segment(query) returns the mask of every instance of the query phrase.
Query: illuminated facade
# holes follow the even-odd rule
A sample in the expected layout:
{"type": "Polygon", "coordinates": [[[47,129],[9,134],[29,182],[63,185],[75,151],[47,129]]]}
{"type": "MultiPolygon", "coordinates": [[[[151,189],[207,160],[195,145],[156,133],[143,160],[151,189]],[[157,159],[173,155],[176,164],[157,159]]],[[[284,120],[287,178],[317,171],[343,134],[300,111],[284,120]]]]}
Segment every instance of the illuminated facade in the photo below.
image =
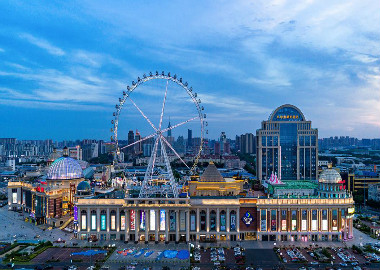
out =
{"type": "Polygon", "coordinates": [[[267,121],[263,121],[261,129],[257,130],[257,136],[256,140],[257,144],[256,150],[257,156],[257,176],[260,181],[268,179],[272,172],[276,172],[280,179],[289,180],[316,180],[318,167],[318,130],[311,128],[311,121],[307,121],[301,111],[297,107],[287,104],[279,107],[270,115],[267,121]]]}
{"type": "MultiPolygon", "coordinates": [[[[76,187],[84,180],[82,169],[78,161],[69,157],[64,152],[64,156],[57,159],[50,165],[47,175],[46,181],[42,181],[38,183],[30,183],[19,181],[8,182],[8,206],[9,210],[18,211],[24,211],[29,213],[28,221],[38,224],[49,224],[53,226],[60,226],[62,221],[61,218],[70,212],[74,204],[74,197],[76,194],[76,187]]],[[[81,190],[82,193],[88,190],[81,190]]],[[[82,182],[82,187],[86,184],[82,182]]]]}
{"type": "MultiPolygon", "coordinates": [[[[188,198],[167,199],[156,198],[94,199],[79,199],[77,205],[77,214],[75,218],[78,223],[77,237],[81,239],[93,238],[104,240],[116,240],[137,242],[142,241],[168,242],[211,241],[234,241],[247,240],[270,241],[338,241],[347,240],[353,238],[352,221],[354,210],[353,206],[354,202],[352,197],[348,192],[337,196],[322,196],[321,190],[315,190],[315,194],[304,196],[291,196],[287,194],[263,197],[213,196],[192,196],[188,198]]],[[[330,184],[339,183],[339,178],[330,178],[330,184]]],[[[320,185],[328,184],[324,180],[320,179],[320,185]]]]}

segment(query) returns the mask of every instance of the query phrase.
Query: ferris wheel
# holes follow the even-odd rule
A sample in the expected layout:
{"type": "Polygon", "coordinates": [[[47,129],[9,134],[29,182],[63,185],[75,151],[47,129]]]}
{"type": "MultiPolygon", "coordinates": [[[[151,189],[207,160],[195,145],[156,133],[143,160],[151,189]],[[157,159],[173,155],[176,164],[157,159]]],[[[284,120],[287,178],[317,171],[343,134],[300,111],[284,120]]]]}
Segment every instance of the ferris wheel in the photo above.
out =
{"type": "Polygon", "coordinates": [[[113,132],[111,139],[115,146],[114,164],[121,163],[121,151],[125,149],[141,143],[149,139],[154,142],[152,151],[140,190],[139,198],[154,197],[178,197],[180,184],[175,181],[172,169],[170,165],[169,154],[171,152],[166,150],[170,149],[177,159],[178,159],[193,173],[197,165],[203,148],[204,134],[209,132],[204,128],[208,125],[206,121],[206,114],[203,113],[204,109],[198,96],[188,84],[182,79],[164,72],[160,73],[156,71],[155,73],[150,72],[149,75],[144,74],[141,79],[139,76],[136,81],[132,81],[132,85],[127,87],[127,91],[123,91],[123,96],[119,99],[119,103],[115,107],[116,111],[113,114],[114,119],[111,121],[112,125],[111,132],[113,132]],[[125,146],[120,146],[118,140],[119,118],[122,110],[126,103],[132,104],[146,121],[146,124],[153,128],[153,133],[125,146]],[[160,80],[165,82],[165,90],[163,94],[163,101],[158,125],[154,125],[153,123],[131,97],[131,93],[142,84],[146,84],[154,80],[160,80]],[[167,132],[190,122],[199,122],[199,126],[200,142],[194,154],[194,161],[192,167],[190,168],[170,143],[165,136],[167,132]],[[179,86],[179,88],[187,93],[192,104],[196,110],[193,116],[184,121],[165,128],[162,126],[166,103],[168,95],[168,90],[173,84],[179,86]],[[158,171],[159,164],[163,165],[158,171]],[[157,161],[161,159],[161,164],[157,161]]]}

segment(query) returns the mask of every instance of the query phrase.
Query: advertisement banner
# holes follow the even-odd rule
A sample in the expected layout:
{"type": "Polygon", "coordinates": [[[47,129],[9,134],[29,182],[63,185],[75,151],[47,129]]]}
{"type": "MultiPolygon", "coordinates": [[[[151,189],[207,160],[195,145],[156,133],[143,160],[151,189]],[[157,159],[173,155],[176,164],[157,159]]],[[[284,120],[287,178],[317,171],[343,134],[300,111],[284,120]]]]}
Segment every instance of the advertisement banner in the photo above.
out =
{"type": "Polygon", "coordinates": [[[156,211],[154,210],[150,210],[150,214],[149,218],[150,216],[149,223],[150,223],[149,230],[151,231],[155,231],[156,229],[155,225],[156,223],[156,218],[155,220],[156,215],[156,211]]]}
{"type": "Polygon", "coordinates": [[[103,231],[107,230],[106,229],[106,215],[104,214],[100,216],[101,220],[100,221],[101,228],[99,228],[103,231]]]}
{"type": "Polygon", "coordinates": [[[277,229],[277,211],[275,210],[271,210],[271,231],[276,231],[277,229]]]}
{"type": "Polygon", "coordinates": [[[160,210],[160,230],[163,231],[165,230],[166,224],[166,219],[165,210],[160,210]]]}
{"type": "Polygon", "coordinates": [[[133,231],[137,228],[135,227],[136,225],[136,215],[135,210],[130,210],[130,230],[134,230],[133,231]]]}
{"type": "Polygon", "coordinates": [[[195,231],[196,229],[196,217],[195,215],[191,215],[190,218],[190,229],[191,231],[195,231]]]}
{"type": "Polygon", "coordinates": [[[86,220],[87,222],[86,218],[86,214],[83,214],[81,217],[81,230],[86,230],[87,228],[87,227],[86,220]]]}
{"type": "Polygon", "coordinates": [[[116,230],[116,216],[115,215],[111,215],[110,229],[112,230],[116,230]]]}
{"type": "Polygon", "coordinates": [[[180,211],[180,231],[185,231],[186,229],[186,213],[184,211],[180,211]]]}
{"type": "Polygon", "coordinates": [[[286,231],[287,229],[287,221],[286,220],[282,220],[281,223],[281,229],[282,231],[286,231]]]}
{"type": "Polygon", "coordinates": [[[226,231],[226,216],[225,214],[221,214],[220,219],[220,230],[222,231],[226,231]]]}
{"type": "Polygon", "coordinates": [[[291,223],[292,228],[291,226],[292,231],[296,231],[297,229],[297,221],[296,220],[292,220],[292,225],[291,223]]]}
{"type": "Polygon", "coordinates": [[[317,220],[312,220],[312,222],[311,227],[313,228],[311,228],[313,232],[314,231],[317,231],[317,220]]]}
{"type": "Polygon", "coordinates": [[[145,220],[146,222],[145,216],[145,212],[146,211],[142,210],[140,212],[140,230],[145,230],[145,220]]]}
{"type": "Polygon", "coordinates": [[[13,204],[17,204],[17,192],[13,192],[15,193],[12,193],[12,202],[13,204]]]}
{"type": "Polygon", "coordinates": [[[96,215],[92,215],[91,218],[91,230],[96,230],[97,228],[96,219],[96,215]]]}
{"type": "Polygon", "coordinates": [[[78,210],[77,205],[74,205],[74,222],[77,222],[78,220],[78,210]]]}
{"type": "Polygon", "coordinates": [[[175,212],[171,212],[170,214],[170,218],[169,222],[170,226],[170,231],[176,231],[176,221],[175,212]]]}
{"type": "Polygon", "coordinates": [[[126,227],[125,224],[126,226],[125,219],[125,215],[121,215],[120,218],[120,229],[121,231],[125,231],[126,227]]]}
{"type": "Polygon", "coordinates": [[[236,214],[231,214],[230,219],[230,230],[232,231],[236,231],[236,214]]]}
{"type": "Polygon", "coordinates": [[[266,210],[261,210],[261,215],[260,230],[263,231],[267,231],[267,216],[266,218],[267,213],[266,210]]]}
{"type": "Polygon", "coordinates": [[[322,220],[322,229],[323,231],[327,231],[328,229],[328,224],[327,220],[322,220]]]}

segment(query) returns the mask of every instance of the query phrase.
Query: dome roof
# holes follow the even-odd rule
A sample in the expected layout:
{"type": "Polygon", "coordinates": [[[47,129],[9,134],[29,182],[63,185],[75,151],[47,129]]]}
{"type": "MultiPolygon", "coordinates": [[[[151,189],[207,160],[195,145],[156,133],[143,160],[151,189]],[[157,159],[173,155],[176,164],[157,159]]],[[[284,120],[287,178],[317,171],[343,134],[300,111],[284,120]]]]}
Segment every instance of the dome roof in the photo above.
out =
{"type": "Polygon", "coordinates": [[[86,181],[82,181],[78,184],[77,189],[77,191],[80,192],[87,192],[91,191],[91,189],[90,184],[86,181]]]}
{"type": "Polygon", "coordinates": [[[327,169],[326,169],[320,174],[319,178],[319,182],[322,183],[340,183],[342,180],[341,175],[335,169],[329,168],[327,169]]]}
{"type": "Polygon", "coordinates": [[[74,159],[66,156],[64,156],[55,160],[50,167],[46,178],[49,180],[66,180],[83,178],[83,171],[80,165],[77,160],[74,159]]]}

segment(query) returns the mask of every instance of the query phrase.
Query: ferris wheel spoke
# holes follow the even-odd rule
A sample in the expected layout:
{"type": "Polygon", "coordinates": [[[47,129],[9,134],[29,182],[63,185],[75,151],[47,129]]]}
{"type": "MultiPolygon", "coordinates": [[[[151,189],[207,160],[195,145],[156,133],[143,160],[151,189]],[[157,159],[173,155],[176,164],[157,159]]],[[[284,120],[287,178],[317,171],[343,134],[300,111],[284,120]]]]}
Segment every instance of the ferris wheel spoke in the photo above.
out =
{"type": "Polygon", "coordinates": [[[143,138],[128,145],[121,147],[120,150],[124,149],[139,143],[144,141],[157,135],[155,134],[157,133],[154,133],[150,135],[143,138]]]}
{"type": "Polygon", "coordinates": [[[162,108],[160,119],[159,126],[159,130],[161,130],[162,123],[164,112],[165,105],[166,101],[168,86],[169,79],[168,81],[167,79],[167,82],[165,92],[163,103],[162,108]]]}
{"type": "Polygon", "coordinates": [[[148,122],[152,127],[156,132],[157,130],[157,129],[151,121],[143,112],[137,105],[130,97],[128,97],[129,99],[136,108],[141,114],[148,122]]]}
{"type": "Polygon", "coordinates": [[[190,168],[188,166],[180,156],[171,145],[166,139],[165,137],[161,135],[161,138],[174,153],[177,157],[189,170],[190,168]]]}
{"type": "Polygon", "coordinates": [[[154,147],[153,152],[152,166],[151,173],[151,177],[153,176],[154,170],[157,154],[158,143],[160,138],[160,136],[157,136],[154,147]]]}
{"type": "Polygon", "coordinates": [[[199,117],[194,117],[192,118],[187,120],[183,122],[179,123],[175,125],[162,130],[161,134],[162,133],[163,133],[178,127],[185,124],[198,118],[199,117]]]}

